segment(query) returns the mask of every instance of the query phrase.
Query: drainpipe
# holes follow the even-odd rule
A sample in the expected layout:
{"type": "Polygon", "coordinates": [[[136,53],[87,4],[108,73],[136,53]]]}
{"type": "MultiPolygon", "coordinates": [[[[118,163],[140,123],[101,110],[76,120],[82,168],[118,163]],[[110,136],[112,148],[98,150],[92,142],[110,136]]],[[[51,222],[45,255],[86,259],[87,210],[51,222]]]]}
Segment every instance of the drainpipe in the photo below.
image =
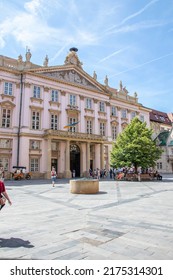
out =
{"type": "Polygon", "coordinates": [[[19,123],[18,127],[17,140],[17,166],[19,166],[19,162],[20,148],[20,137],[21,123],[21,119],[22,107],[23,91],[23,75],[21,72],[20,83],[20,100],[19,115],[19,123]]]}

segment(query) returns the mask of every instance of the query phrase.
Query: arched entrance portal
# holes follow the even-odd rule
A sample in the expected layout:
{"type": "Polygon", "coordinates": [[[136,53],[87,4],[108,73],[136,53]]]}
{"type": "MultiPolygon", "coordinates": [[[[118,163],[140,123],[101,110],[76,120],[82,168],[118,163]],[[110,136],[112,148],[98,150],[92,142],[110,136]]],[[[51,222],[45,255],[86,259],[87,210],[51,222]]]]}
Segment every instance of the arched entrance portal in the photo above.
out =
{"type": "Polygon", "coordinates": [[[75,171],[75,175],[76,177],[80,177],[80,148],[75,144],[71,144],[70,147],[70,167],[71,173],[74,169],[75,171]]]}

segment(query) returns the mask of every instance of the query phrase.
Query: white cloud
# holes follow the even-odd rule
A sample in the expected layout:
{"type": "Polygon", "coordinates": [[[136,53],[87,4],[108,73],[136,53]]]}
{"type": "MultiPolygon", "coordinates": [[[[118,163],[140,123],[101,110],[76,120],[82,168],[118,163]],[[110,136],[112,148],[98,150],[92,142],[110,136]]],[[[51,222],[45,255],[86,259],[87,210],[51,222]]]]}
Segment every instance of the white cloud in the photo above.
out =
{"type": "Polygon", "coordinates": [[[156,58],[143,63],[135,66],[126,70],[122,71],[111,76],[110,76],[111,78],[118,75],[131,71],[144,66],[150,64],[154,62],[162,59],[173,55],[173,52],[166,54],[162,56],[156,58]]]}
{"type": "Polygon", "coordinates": [[[129,16],[122,20],[121,24],[123,24],[133,18],[140,15],[141,14],[145,11],[152,5],[159,1],[160,0],[153,0],[150,2],[137,12],[129,16]]]}
{"type": "Polygon", "coordinates": [[[68,13],[71,18],[68,22],[62,20],[64,7],[61,0],[52,0],[50,5],[44,0],[34,0],[24,3],[24,10],[22,11],[13,12],[14,15],[9,22],[9,18],[0,23],[0,35],[1,33],[0,47],[3,48],[5,47],[7,37],[11,36],[24,47],[27,45],[33,50],[34,49],[40,48],[41,45],[48,46],[57,46],[61,47],[68,44],[87,45],[87,46],[97,44],[99,39],[93,30],[88,30],[87,26],[79,27],[74,19],[74,25],[70,24],[75,14],[76,19],[78,18],[79,12],[78,8],[75,1],[71,0],[69,3],[69,7],[72,8],[72,11],[67,9],[68,13]],[[48,19],[47,15],[53,12],[55,16],[60,18],[60,25],[59,21],[55,20],[55,24],[51,24],[52,19],[48,19]],[[57,15],[55,12],[55,10],[60,12],[57,15]]]}
{"type": "Polygon", "coordinates": [[[30,13],[34,15],[37,15],[39,11],[40,7],[41,9],[42,0],[33,0],[24,4],[24,8],[30,13]]]}
{"type": "Polygon", "coordinates": [[[117,27],[122,25],[131,19],[136,17],[137,16],[138,16],[148,9],[149,7],[159,1],[160,0],[153,0],[150,2],[138,11],[137,12],[130,15],[122,20],[118,25],[114,25],[112,26],[108,29],[107,30],[108,32],[114,29],[114,28],[116,29],[117,27]]]}
{"type": "Polygon", "coordinates": [[[110,34],[121,33],[125,33],[129,32],[138,31],[143,29],[147,29],[154,28],[166,25],[168,23],[165,21],[160,21],[154,20],[156,21],[144,21],[137,23],[129,25],[127,25],[115,28],[114,30],[108,32],[109,36],[110,34]]]}
{"type": "Polygon", "coordinates": [[[123,51],[127,49],[127,47],[125,48],[123,48],[114,52],[111,54],[98,61],[98,63],[100,63],[107,60],[108,59],[122,52],[125,52],[123,51]]]}

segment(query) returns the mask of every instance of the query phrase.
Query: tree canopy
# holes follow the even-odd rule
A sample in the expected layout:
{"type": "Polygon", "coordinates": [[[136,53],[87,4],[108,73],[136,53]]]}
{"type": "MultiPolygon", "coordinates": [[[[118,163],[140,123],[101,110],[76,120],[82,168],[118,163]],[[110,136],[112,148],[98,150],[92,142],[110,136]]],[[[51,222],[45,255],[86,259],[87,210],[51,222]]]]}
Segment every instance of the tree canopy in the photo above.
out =
{"type": "Polygon", "coordinates": [[[138,167],[146,168],[150,167],[154,167],[156,162],[160,157],[163,151],[157,146],[155,141],[152,139],[152,135],[153,131],[146,126],[146,122],[142,122],[136,117],[132,119],[129,125],[125,128],[123,132],[119,134],[116,140],[113,144],[111,154],[111,166],[116,167],[130,167],[134,165],[136,173],[138,167]]]}

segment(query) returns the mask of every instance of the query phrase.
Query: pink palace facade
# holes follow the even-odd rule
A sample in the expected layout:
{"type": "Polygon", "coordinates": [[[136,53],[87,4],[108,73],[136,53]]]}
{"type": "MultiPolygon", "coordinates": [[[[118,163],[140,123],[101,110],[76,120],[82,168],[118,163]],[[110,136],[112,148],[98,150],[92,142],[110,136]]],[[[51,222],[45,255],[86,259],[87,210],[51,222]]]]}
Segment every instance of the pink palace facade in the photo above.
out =
{"type": "Polygon", "coordinates": [[[48,58],[46,57],[42,67],[31,62],[31,54],[29,49],[26,53],[26,58],[24,62],[21,55],[16,59],[0,56],[0,112],[1,116],[0,121],[0,162],[4,167],[7,178],[13,170],[13,166],[26,166],[27,171],[32,171],[32,178],[50,178],[50,171],[52,166],[55,166],[59,178],[71,178],[71,171],[75,169],[77,177],[87,176],[89,168],[109,169],[110,153],[112,146],[112,141],[115,141],[117,136],[130,121],[136,115],[150,127],[149,114],[150,110],[138,102],[137,94],[130,96],[120,80],[119,89],[111,88],[108,83],[107,75],[103,84],[99,83],[95,71],[92,77],[83,70],[82,64],[78,57],[76,48],[71,48],[62,66],[48,66],[48,58]],[[65,128],[63,127],[75,122],[79,123],[75,126],[65,128]]]}

